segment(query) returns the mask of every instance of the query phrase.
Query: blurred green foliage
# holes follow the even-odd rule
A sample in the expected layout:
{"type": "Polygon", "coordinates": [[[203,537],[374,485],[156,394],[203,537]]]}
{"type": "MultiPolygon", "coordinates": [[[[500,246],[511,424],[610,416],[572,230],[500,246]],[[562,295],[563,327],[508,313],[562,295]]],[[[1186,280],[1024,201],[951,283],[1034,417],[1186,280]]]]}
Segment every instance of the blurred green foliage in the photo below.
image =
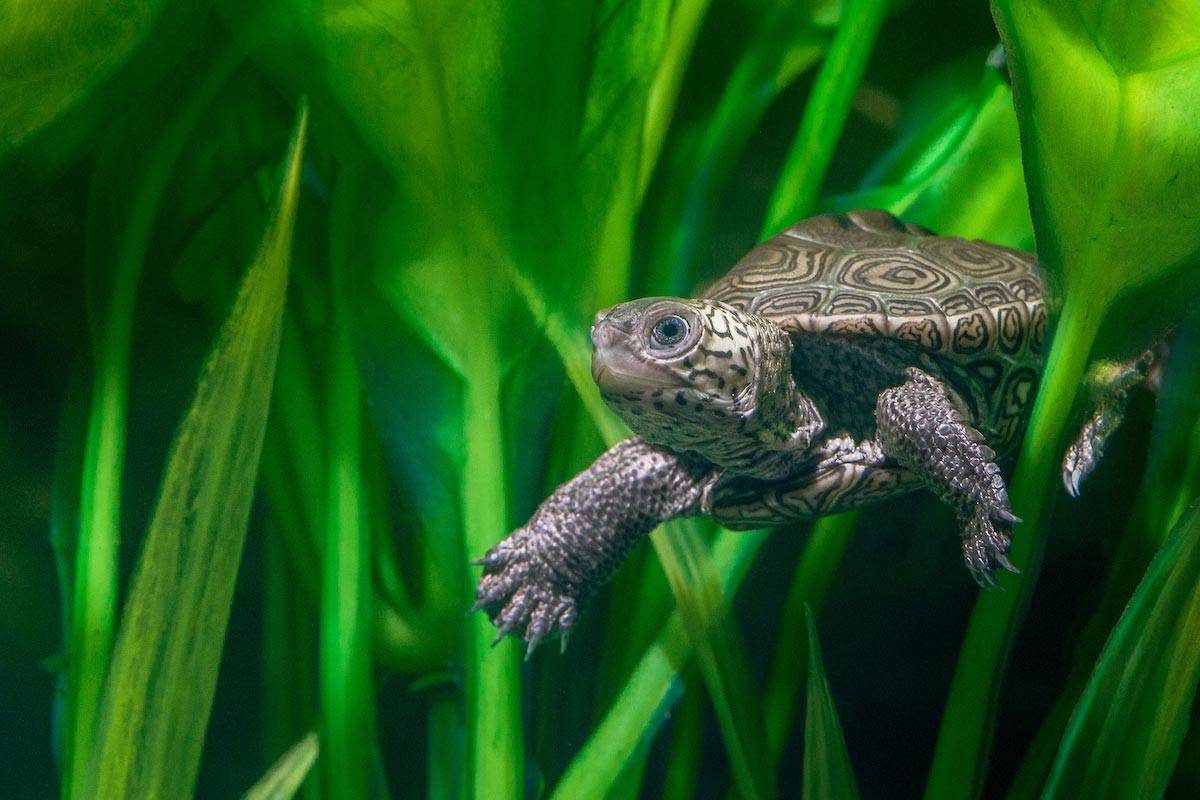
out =
{"type": "Polygon", "coordinates": [[[45,2],[0,7],[0,309],[6,386],[0,400],[0,500],[9,524],[0,549],[8,596],[0,636],[0,784],[6,797],[179,795],[277,797],[555,798],[874,796],[1194,796],[1200,789],[1200,735],[1188,723],[1197,688],[1197,520],[1188,509],[1200,488],[1200,327],[1186,318],[1199,297],[1200,17],[1186,0],[1125,5],[1068,0],[960,4],[949,0],[597,0],[554,6],[498,0],[45,2]],[[732,533],[695,520],[657,530],[584,617],[566,653],[538,652],[527,664],[470,606],[477,557],[624,430],[591,387],[586,332],[593,310],[637,294],[691,292],[773,229],[812,212],[881,207],[943,232],[1039,250],[1058,309],[1048,366],[1013,482],[1018,574],[980,595],[960,565],[948,515],[919,497],[777,533],[732,533]],[[1058,504],[1057,456],[1080,411],[1082,378],[1091,359],[1130,353],[1176,328],[1157,411],[1142,397],[1080,501],[1058,504]],[[987,60],[1002,37],[1011,70],[987,60]],[[305,97],[307,133],[292,134],[305,97]]]}

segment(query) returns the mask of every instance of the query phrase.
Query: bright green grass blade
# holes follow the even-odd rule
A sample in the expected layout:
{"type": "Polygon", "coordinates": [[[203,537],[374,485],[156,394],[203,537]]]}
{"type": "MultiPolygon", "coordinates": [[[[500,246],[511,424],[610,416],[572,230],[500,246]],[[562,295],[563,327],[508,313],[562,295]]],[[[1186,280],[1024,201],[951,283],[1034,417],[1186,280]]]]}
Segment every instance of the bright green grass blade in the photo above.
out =
{"type": "Polygon", "coordinates": [[[335,298],[334,328],[332,332],[328,392],[328,513],[322,562],[322,586],[320,607],[320,729],[324,753],[320,770],[323,795],[332,800],[365,800],[368,796],[375,714],[372,680],[371,626],[372,620],[371,546],[362,450],[362,396],[346,324],[344,298],[335,298]]]}
{"type": "Polygon", "coordinates": [[[806,609],[808,644],[808,672],[802,797],[806,800],[852,800],[858,797],[857,787],[831,690],[823,669],[816,626],[811,609],[806,609]]]}
{"type": "Polygon", "coordinates": [[[78,797],[156,797],[191,794],[199,763],[251,502],[271,392],[287,279],[292,228],[299,196],[299,177],[307,114],[302,111],[287,162],[278,209],[198,382],[197,392],[168,456],[161,492],[131,586],[104,691],[104,699],[86,779],[75,782],[78,797]]]}
{"type": "Polygon", "coordinates": [[[972,614],[943,717],[926,795],[930,798],[975,797],[982,791],[987,772],[997,703],[1013,641],[1036,582],[1053,502],[1060,490],[1059,461],[1089,357],[1114,349],[1144,346],[1144,332],[1174,323],[1197,296],[1192,264],[1200,255],[1200,130],[1193,117],[1177,115],[1173,109],[1196,108],[1190,99],[1200,90],[1199,6],[1160,1],[1126,6],[1087,3],[997,2],[992,5],[1009,55],[1039,257],[1051,288],[1066,293],[1010,492],[1015,510],[1025,521],[1017,528],[1011,558],[1022,574],[1000,576],[1004,591],[982,593],[972,614]],[[1105,316],[1120,295],[1122,313],[1105,316]]]}
{"type": "Polygon", "coordinates": [[[894,171],[902,173],[893,181],[831,198],[821,205],[831,210],[846,211],[864,208],[885,208],[905,220],[916,222],[939,232],[1032,249],[1033,235],[1020,157],[1017,123],[1013,114],[1011,90],[994,69],[988,69],[978,78],[975,89],[962,99],[962,107],[946,119],[935,119],[928,129],[913,134],[915,142],[899,144],[900,153],[884,155],[894,171]]]}
{"type": "Polygon", "coordinates": [[[1069,723],[1044,793],[1043,798],[1161,798],[1174,769],[1200,676],[1200,564],[1200,509],[1193,508],[1174,530],[1146,574],[1109,639],[1069,723]]]}
{"type": "Polygon", "coordinates": [[[243,796],[243,800],[290,800],[296,794],[318,756],[319,746],[316,731],[309,733],[284,753],[265,775],[243,796]]]}
{"type": "Polygon", "coordinates": [[[889,0],[848,0],[844,5],[840,24],[815,80],[800,128],[790,148],[770,202],[762,230],[763,237],[769,236],[808,214],[821,189],[821,185],[850,110],[851,103],[890,5],[889,0]]]}
{"type": "Polygon", "coordinates": [[[724,739],[735,784],[743,798],[772,798],[778,795],[774,774],[769,765],[761,708],[750,684],[750,671],[740,632],[730,610],[719,574],[693,520],[677,520],[659,528],[651,537],[671,587],[724,739]]]}

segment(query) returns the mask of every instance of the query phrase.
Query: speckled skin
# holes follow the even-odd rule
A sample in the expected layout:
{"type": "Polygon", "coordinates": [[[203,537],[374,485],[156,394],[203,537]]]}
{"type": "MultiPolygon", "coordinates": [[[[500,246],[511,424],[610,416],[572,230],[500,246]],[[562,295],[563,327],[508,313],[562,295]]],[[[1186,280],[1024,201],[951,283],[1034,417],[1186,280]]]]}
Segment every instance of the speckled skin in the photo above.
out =
{"type": "MultiPolygon", "coordinates": [[[[994,567],[1008,568],[1009,529],[1014,522],[998,460],[1016,451],[1040,371],[1045,316],[1040,278],[1032,255],[1001,247],[934,235],[884,213],[867,211],[805,220],[759,246],[696,299],[650,298],[623,304],[599,315],[593,330],[593,374],[604,398],[640,437],[621,442],[543,503],[530,521],[484,556],[476,607],[486,610],[504,634],[521,633],[533,646],[546,636],[568,632],[581,607],[609,577],[631,547],[661,520],[706,512],[731,528],[759,527],[849,509],[925,487],[953,508],[960,522],[965,563],[980,583],[991,583],[994,567]]],[[[1075,468],[1089,470],[1098,449],[1086,435],[1075,468]]]]}
{"type": "Polygon", "coordinates": [[[557,489],[536,511],[527,523],[493,548],[478,563],[486,569],[477,589],[477,608],[495,609],[498,597],[506,601],[493,619],[499,628],[497,641],[512,630],[522,630],[531,653],[543,636],[561,631],[565,637],[579,610],[610,577],[636,543],[663,520],[699,513],[715,472],[712,465],[701,460],[678,455],[635,437],[616,444],[581,474],[557,489]]]}

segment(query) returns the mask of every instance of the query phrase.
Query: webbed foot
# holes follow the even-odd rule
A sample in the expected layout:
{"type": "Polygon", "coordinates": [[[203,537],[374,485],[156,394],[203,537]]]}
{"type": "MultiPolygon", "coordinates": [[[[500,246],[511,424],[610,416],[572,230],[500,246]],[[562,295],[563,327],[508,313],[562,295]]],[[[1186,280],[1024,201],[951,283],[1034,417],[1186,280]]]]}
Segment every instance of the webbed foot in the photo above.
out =
{"type": "Polygon", "coordinates": [[[978,506],[972,516],[966,521],[963,531],[963,543],[964,561],[972,576],[981,587],[995,587],[994,568],[1000,567],[1012,572],[1018,572],[1007,556],[1011,546],[1010,525],[1020,521],[1005,505],[992,508],[978,506]]]}
{"type": "Polygon", "coordinates": [[[564,649],[570,629],[577,616],[578,602],[572,590],[563,584],[531,545],[528,531],[520,529],[496,545],[482,558],[472,563],[485,567],[476,589],[476,602],[471,611],[484,610],[499,630],[493,644],[497,644],[507,635],[515,635],[527,641],[527,659],[544,639],[561,635],[564,649]]]}

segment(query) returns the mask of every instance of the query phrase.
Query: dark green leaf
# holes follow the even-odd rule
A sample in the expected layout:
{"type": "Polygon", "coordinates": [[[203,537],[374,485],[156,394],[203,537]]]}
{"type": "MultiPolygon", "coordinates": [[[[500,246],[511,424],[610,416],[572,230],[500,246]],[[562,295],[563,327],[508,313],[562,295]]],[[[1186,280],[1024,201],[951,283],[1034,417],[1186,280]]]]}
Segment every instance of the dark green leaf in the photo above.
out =
{"type": "Polygon", "coordinates": [[[808,633],[808,681],[802,797],[806,800],[852,800],[858,797],[857,787],[832,694],[822,665],[819,642],[812,612],[809,608],[806,613],[808,633]]]}
{"type": "Polygon", "coordinates": [[[1043,797],[1050,798],[1123,798],[1162,797],[1177,760],[1200,677],[1200,556],[1200,509],[1193,508],[1178,524],[1151,565],[1109,639],[1066,730],[1043,797]]]}

